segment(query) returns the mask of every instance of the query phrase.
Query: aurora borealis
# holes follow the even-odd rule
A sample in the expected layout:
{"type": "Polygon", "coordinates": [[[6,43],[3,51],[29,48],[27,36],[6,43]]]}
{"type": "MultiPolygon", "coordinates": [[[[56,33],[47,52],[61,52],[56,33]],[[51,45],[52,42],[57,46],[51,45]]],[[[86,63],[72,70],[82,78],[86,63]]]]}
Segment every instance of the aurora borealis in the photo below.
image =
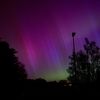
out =
{"type": "Polygon", "coordinates": [[[75,41],[76,41],[76,50],[78,50],[82,48],[84,41],[84,37],[88,37],[91,40],[96,41],[99,46],[100,46],[100,1],[98,0],[42,0],[11,0],[9,1],[0,1],[0,37],[9,42],[10,45],[18,51],[18,56],[21,62],[24,63],[28,74],[28,77],[32,79],[40,77],[44,78],[47,80],[57,80],[66,79],[67,75],[66,70],[65,70],[68,64],[68,57],[72,52],[72,39],[71,35],[72,31],[77,33],[75,41]]]}

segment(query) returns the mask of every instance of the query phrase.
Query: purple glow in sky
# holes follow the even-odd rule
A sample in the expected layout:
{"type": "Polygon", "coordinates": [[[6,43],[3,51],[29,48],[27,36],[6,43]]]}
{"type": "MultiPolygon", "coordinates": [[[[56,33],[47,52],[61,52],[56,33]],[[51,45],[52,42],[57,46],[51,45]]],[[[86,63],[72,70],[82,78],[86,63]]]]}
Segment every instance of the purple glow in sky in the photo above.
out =
{"type": "Polygon", "coordinates": [[[10,2],[0,1],[0,37],[1,37],[10,43],[11,47],[14,47],[18,52],[18,56],[21,62],[25,64],[26,68],[29,78],[36,78],[41,77],[46,79],[47,80],[58,80],[65,79],[67,78],[66,67],[68,64],[68,56],[71,54],[72,50],[72,39],[71,35],[72,31],[77,33],[76,40],[76,49],[78,50],[82,48],[84,41],[84,37],[88,37],[91,40],[95,40],[100,47],[100,1],[98,0],[42,0],[35,0],[37,1],[31,0],[15,0],[17,1],[12,0],[8,1],[10,2]]]}

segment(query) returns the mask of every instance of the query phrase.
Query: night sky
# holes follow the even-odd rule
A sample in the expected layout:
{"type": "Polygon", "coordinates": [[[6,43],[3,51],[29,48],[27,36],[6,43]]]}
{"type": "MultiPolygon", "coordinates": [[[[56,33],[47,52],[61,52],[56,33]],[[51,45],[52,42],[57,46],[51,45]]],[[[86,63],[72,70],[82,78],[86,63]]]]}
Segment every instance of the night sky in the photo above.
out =
{"type": "Polygon", "coordinates": [[[77,33],[75,41],[76,41],[76,50],[82,49],[82,48],[84,41],[84,37],[88,37],[89,39],[97,42],[98,46],[100,46],[100,0],[39,0],[41,1],[37,0],[36,1],[32,0],[8,0],[8,3],[4,0],[0,2],[0,37],[1,37],[9,43],[11,47],[15,48],[18,52],[17,56],[18,56],[20,61],[24,64],[27,71],[28,75],[29,78],[33,79],[41,77],[47,80],[59,80],[66,79],[68,75],[65,70],[68,64],[68,56],[71,55],[72,51],[72,39],[71,35],[72,31],[77,33]]]}

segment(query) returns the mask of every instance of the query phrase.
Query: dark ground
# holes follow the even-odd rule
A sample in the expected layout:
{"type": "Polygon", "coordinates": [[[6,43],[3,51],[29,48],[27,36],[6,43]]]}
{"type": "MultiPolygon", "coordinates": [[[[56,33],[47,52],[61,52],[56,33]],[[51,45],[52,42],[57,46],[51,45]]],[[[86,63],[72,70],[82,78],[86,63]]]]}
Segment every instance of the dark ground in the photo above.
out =
{"type": "Polygon", "coordinates": [[[22,81],[24,82],[20,81],[18,82],[13,89],[15,92],[14,94],[16,99],[19,100],[19,99],[23,100],[27,98],[31,98],[33,100],[32,98],[41,97],[55,97],[53,96],[58,97],[68,97],[66,98],[80,97],[84,98],[85,97],[99,97],[100,95],[100,89],[99,84],[95,83],[81,84],[76,84],[75,86],[75,84],[71,86],[65,86],[62,84],[55,82],[46,82],[42,80],[40,81],[41,80],[36,81],[30,80],[26,80],[28,81],[22,81]]]}

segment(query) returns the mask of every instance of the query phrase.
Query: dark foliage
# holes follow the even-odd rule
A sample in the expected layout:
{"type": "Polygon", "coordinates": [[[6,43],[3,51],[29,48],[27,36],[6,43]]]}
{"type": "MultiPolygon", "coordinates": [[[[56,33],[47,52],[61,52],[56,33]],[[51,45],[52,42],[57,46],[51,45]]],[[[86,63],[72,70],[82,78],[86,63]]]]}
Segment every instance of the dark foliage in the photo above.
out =
{"type": "Polygon", "coordinates": [[[27,76],[26,72],[24,68],[24,65],[19,62],[18,59],[15,54],[16,54],[16,53],[15,49],[9,47],[9,44],[7,42],[0,40],[0,67],[1,71],[0,69],[1,73],[2,79],[7,80],[22,80],[27,78],[27,76]]]}
{"type": "Polygon", "coordinates": [[[70,66],[67,71],[69,72],[70,76],[69,75],[69,80],[73,82],[86,83],[92,82],[99,81],[100,75],[100,49],[96,44],[95,42],[91,41],[89,41],[86,37],[85,40],[84,50],[80,50],[79,52],[75,53],[75,61],[73,55],[70,57],[71,63],[70,61],[70,66]],[[76,67],[76,74],[75,72],[75,68],[76,67]],[[75,63],[76,66],[75,66],[74,65],[74,61],[75,63]]]}

